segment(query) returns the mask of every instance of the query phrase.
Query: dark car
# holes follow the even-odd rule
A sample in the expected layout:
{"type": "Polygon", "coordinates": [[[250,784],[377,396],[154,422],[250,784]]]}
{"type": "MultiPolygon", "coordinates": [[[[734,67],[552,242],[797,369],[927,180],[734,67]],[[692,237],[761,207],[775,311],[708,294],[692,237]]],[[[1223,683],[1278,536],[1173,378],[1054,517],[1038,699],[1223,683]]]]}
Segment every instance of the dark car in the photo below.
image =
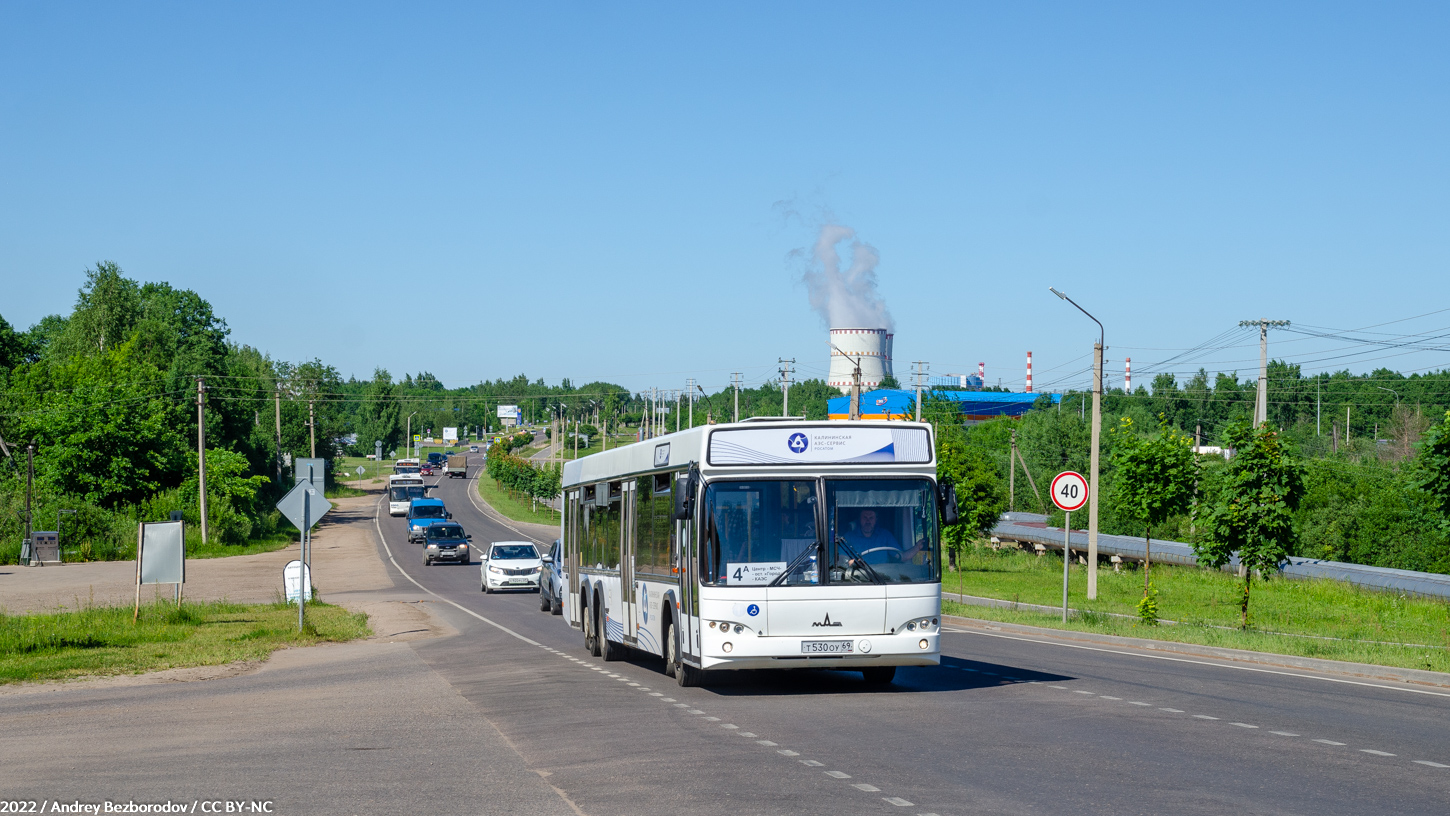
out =
{"type": "Polygon", "coordinates": [[[432,466],[435,468],[441,468],[444,462],[444,454],[435,451],[427,454],[427,464],[432,466]]]}
{"type": "Polygon", "coordinates": [[[547,611],[557,615],[562,614],[564,588],[567,576],[565,575],[561,540],[555,539],[549,553],[543,556],[539,586],[541,611],[547,611]]]}
{"type": "Polygon", "coordinates": [[[435,562],[450,562],[468,564],[471,559],[471,548],[469,544],[471,538],[458,523],[444,522],[428,526],[424,533],[424,566],[430,566],[435,562]]]}

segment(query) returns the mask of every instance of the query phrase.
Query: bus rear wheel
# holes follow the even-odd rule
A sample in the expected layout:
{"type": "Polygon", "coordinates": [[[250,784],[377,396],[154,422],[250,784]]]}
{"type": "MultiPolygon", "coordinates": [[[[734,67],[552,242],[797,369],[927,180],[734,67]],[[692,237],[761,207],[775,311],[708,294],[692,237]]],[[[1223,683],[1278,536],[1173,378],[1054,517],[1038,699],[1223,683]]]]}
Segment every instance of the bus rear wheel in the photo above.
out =
{"type": "Polygon", "coordinates": [[[887,685],[893,682],[896,671],[896,666],[880,666],[862,669],[863,678],[866,683],[872,685],[887,685]]]}
{"type": "Polygon", "coordinates": [[[585,637],[585,648],[591,656],[600,656],[598,637],[595,622],[594,609],[581,598],[580,602],[583,613],[582,620],[585,637]]]}

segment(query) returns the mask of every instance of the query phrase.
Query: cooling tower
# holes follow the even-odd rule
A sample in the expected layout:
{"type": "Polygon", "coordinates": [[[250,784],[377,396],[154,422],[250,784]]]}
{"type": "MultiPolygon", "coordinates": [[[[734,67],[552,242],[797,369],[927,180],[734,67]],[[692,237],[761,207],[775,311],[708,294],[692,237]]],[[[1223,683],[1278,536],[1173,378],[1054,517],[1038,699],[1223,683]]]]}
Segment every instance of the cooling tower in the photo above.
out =
{"type": "Polygon", "coordinates": [[[839,328],[830,330],[831,358],[828,381],[830,385],[838,387],[843,393],[850,392],[856,361],[860,362],[863,391],[878,387],[882,380],[893,372],[890,354],[893,337],[886,329],[839,328]]]}

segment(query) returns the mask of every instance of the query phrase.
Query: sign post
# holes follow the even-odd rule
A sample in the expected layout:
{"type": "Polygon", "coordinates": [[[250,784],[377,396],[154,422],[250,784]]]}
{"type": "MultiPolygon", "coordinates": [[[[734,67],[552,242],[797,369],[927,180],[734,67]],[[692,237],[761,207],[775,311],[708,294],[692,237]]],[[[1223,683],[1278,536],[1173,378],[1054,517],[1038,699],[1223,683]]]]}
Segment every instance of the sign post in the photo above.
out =
{"type": "MultiPolygon", "coordinates": [[[[303,628],[305,600],[310,593],[310,583],[310,528],[322,517],[332,509],[332,505],[324,496],[320,485],[316,483],[314,471],[310,467],[305,479],[300,478],[292,490],[275,505],[301,532],[298,575],[299,579],[298,603],[299,607],[299,631],[303,628]]],[[[284,569],[284,593],[286,579],[284,569]]]]}
{"type": "MultiPolygon", "coordinates": [[[[1070,549],[1071,526],[1070,522],[1071,512],[1080,509],[1087,502],[1089,495],[1087,482],[1081,474],[1071,471],[1058,474],[1053,480],[1050,491],[1054,504],[1065,512],[1063,555],[1064,559],[1063,582],[1063,621],[1067,622],[1069,613],[1068,600],[1069,572],[1071,554],[1070,549]]],[[[1089,564],[1089,570],[1095,569],[1096,564],[1089,564]]]]}

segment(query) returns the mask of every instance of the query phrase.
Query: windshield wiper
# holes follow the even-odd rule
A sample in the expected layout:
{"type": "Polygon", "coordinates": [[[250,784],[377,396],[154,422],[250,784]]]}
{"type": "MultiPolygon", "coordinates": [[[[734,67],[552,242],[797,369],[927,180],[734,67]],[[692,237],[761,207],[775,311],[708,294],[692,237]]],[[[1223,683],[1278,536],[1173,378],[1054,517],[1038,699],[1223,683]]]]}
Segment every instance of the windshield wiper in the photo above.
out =
{"type": "Polygon", "coordinates": [[[878,574],[846,541],[843,537],[838,536],[834,541],[840,546],[845,548],[854,561],[864,567],[874,583],[880,584],[885,583],[878,574]]]}
{"type": "Polygon", "coordinates": [[[817,541],[805,549],[793,559],[786,567],[783,572],[769,583],[767,587],[775,586],[779,585],[788,578],[793,571],[804,562],[807,557],[819,553],[821,548],[821,543],[817,541]]]}

